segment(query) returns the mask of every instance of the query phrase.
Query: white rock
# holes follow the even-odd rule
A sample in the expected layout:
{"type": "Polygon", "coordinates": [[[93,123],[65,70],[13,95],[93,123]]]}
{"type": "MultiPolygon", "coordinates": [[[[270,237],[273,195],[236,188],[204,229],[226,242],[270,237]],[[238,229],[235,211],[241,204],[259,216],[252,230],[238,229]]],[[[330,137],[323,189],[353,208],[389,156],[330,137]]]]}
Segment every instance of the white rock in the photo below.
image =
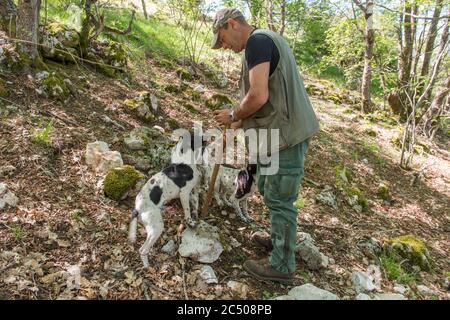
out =
{"type": "Polygon", "coordinates": [[[247,285],[236,281],[231,280],[227,282],[227,287],[231,289],[234,293],[243,298],[245,298],[247,295],[248,291],[248,287],[247,285]]]}
{"type": "Polygon", "coordinates": [[[200,84],[196,86],[195,86],[193,90],[199,93],[204,93],[206,90],[204,86],[200,84]]]}
{"type": "Polygon", "coordinates": [[[187,228],[182,235],[182,241],[178,251],[182,257],[188,257],[203,263],[211,263],[217,260],[223,251],[223,247],[219,240],[218,228],[210,225],[201,220],[195,229],[187,228]]]}
{"type": "Polygon", "coordinates": [[[49,74],[50,73],[46,71],[42,71],[38,73],[37,72],[36,77],[37,81],[41,81],[47,78],[48,78],[49,74]]]}
{"type": "Polygon", "coordinates": [[[106,142],[100,141],[95,141],[97,142],[87,144],[85,156],[86,162],[89,166],[93,167],[96,172],[105,173],[109,170],[123,165],[123,161],[121,156],[119,152],[115,151],[110,151],[108,146],[106,142]]]}
{"type": "Polygon", "coordinates": [[[396,284],[393,289],[394,289],[395,294],[396,293],[398,293],[403,295],[404,294],[408,291],[409,291],[408,288],[405,287],[399,284],[396,284]]]}
{"type": "Polygon", "coordinates": [[[175,243],[174,240],[172,240],[168,241],[162,248],[161,251],[165,252],[166,253],[170,253],[174,251],[176,246],[175,247],[175,243]]]}
{"type": "Polygon", "coordinates": [[[352,273],[352,279],[353,285],[357,293],[365,292],[369,292],[374,290],[377,288],[376,287],[373,282],[373,278],[369,275],[366,273],[358,271],[352,273]]]}
{"type": "Polygon", "coordinates": [[[298,242],[308,242],[313,243],[314,241],[310,234],[308,233],[303,232],[299,232],[297,235],[297,238],[298,242]]]}
{"type": "Polygon", "coordinates": [[[355,299],[358,300],[372,300],[370,296],[366,294],[362,293],[359,293],[356,297],[355,299]]]}
{"type": "Polygon", "coordinates": [[[381,276],[382,278],[380,267],[376,265],[369,265],[366,272],[373,280],[373,283],[376,289],[376,290],[381,291],[381,276]]]}
{"type": "Polygon", "coordinates": [[[316,270],[327,267],[329,263],[329,258],[319,251],[319,250],[312,242],[308,241],[303,241],[297,246],[296,250],[301,258],[306,264],[308,269],[312,270],[316,270]]]}
{"type": "Polygon", "coordinates": [[[417,289],[419,293],[420,294],[424,296],[431,296],[436,295],[436,292],[433,290],[424,285],[417,285],[417,289]]]}
{"type": "Polygon", "coordinates": [[[202,267],[200,274],[200,276],[206,283],[211,284],[217,284],[218,282],[217,276],[211,266],[207,265],[206,265],[202,267]]]}
{"type": "Polygon", "coordinates": [[[323,204],[331,207],[335,209],[339,208],[337,206],[336,198],[332,191],[330,190],[325,190],[323,191],[315,197],[316,201],[323,204]]]}
{"type": "Polygon", "coordinates": [[[308,283],[301,286],[295,287],[289,291],[288,296],[292,297],[295,300],[339,300],[338,296],[328,291],[318,288],[313,285],[308,283]]]}
{"type": "Polygon", "coordinates": [[[4,201],[10,206],[12,207],[16,207],[18,203],[19,200],[17,196],[11,192],[9,192],[4,195],[3,200],[4,201]]]}
{"type": "Polygon", "coordinates": [[[152,94],[151,96],[150,94],[151,105],[154,112],[156,112],[158,109],[158,102],[157,97],[152,94]]]}
{"type": "Polygon", "coordinates": [[[8,189],[6,184],[4,183],[0,183],[0,196],[2,196],[5,192],[6,194],[7,189],[8,189]]]}
{"type": "Polygon", "coordinates": [[[407,300],[403,295],[396,293],[384,293],[380,294],[375,294],[373,300],[407,300]]]}

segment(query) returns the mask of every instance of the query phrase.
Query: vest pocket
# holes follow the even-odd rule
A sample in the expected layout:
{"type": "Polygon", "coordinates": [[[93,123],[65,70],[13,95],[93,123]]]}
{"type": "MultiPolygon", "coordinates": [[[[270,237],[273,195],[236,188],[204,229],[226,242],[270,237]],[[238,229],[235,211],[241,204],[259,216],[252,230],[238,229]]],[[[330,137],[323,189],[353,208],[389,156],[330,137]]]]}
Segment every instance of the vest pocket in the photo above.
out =
{"type": "Polygon", "coordinates": [[[280,71],[281,77],[281,82],[282,82],[281,86],[283,87],[284,101],[284,113],[287,119],[289,120],[290,117],[289,112],[289,103],[287,89],[287,85],[285,77],[283,73],[283,72],[280,71]]]}

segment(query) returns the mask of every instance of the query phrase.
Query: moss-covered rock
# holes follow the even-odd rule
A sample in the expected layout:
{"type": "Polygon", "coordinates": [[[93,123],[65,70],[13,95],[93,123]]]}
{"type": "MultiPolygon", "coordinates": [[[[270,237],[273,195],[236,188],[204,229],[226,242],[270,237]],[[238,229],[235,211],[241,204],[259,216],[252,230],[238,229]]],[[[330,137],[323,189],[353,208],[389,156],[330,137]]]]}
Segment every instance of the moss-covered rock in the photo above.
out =
{"type": "Polygon", "coordinates": [[[151,122],[155,121],[156,115],[156,108],[153,106],[151,94],[147,91],[142,91],[137,94],[133,99],[126,99],[123,103],[127,108],[129,110],[141,119],[147,122],[151,122]]]}
{"type": "Polygon", "coordinates": [[[179,79],[191,81],[193,78],[193,77],[189,71],[184,68],[181,68],[181,67],[176,70],[176,74],[181,78],[179,79]]]}
{"type": "Polygon", "coordinates": [[[389,188],[386,184],[382,183],[380,183],[380,184],[377,191],[377,196],[383,200],[385,201],[389,201],[391,200],[391,196],[390,193],[389,188]]]}
{"type": "Polygon", "coordinates": [[[180,93],[182,89],[178,86],[173,84],[169,84],[164,87],[164,91],[170,93],[180,93]]]}
{"type": "Polygon", "coordinates": [[[69,96],[70,92],[68,87],[67,86],[65,81],[58,75],[54,72],[53,73],[49,73],[47,77],[46,78],[42,80],[42,87],[45,91],[49,97],[62,101],[64,101],[69,96]]]}
{"type": "Polygon", "coordinates": [[[129,191],[135,187],[138,181],[144,179],[145,177],[143,174],[136,170],[131,166],[126,165],[121,167],[110,170],[107,174],[104,181],[104,193],[107,197],[117,201],[124,199],[127,195],[129,191]]]}
{"type": "Polygon", "coordinates": [[[59,22],[52,22],[47,25],[40,28],[41,40],[42,45],[39,49],[43,57],[56,61],[65,63],[70,62],[74,63],[79,54],[78,45],[79,47],[79,35],[77,31],[59,22]]]}
{"type": "Polygon", "coordinates": [[[406,260],[409,267],[418,266],[422,270],[427,271],[431,271],[431,265],[429,253],[423,241],[412,235],[406,235],[390,239],[387,241],[388,247],[387,246],[388,251],[392,256],[396,257],[398,261],[402,260],[406,260]]]}
{"type": "Polygon", "coordinates": [[[228,105],[233,106],[234,104],[232,100],[227,96],[222,94],[214,94],[212,97],[206,100],[205,104],[209,109],[214,110],[220,109],[223,108],[228,105]]]}
{"type": "Polygon", "coordinates": [[[352,186],[345,189],[345,193],[347,194],[347,200],[348,204],[358,211],[363,211],[367,210],[368,206],[368,201],[366,197],[362,191],[358,188],[354,186],[352,186]]]}
{"type": "Polygon", "coordinates": [[[13,45],[7,45],[1,48],[1,64],[5,65],[9,69],[13,72],[20,72],[27,69],[32,65],[32,61],[29,56],[25,53],[21,52],[21,51],[17,46],[13,45]]]}

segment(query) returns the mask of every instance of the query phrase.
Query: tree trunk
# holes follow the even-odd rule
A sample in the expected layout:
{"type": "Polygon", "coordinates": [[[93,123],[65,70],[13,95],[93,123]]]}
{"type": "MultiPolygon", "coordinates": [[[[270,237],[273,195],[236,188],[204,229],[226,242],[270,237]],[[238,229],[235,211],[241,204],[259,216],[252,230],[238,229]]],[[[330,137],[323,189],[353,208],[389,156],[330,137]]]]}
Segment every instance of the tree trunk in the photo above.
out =
{"type": "Polygon", "coordinates": [[[405,4],[405,11],[403,27],[403,33],[404,43],[402,49],[400,53],[400,60],[398,80],[398,89],[401,91],[405,89],[409,82],[411,69],[412,56],[413,48],[412,19],[410,14],[412,14],[412,5],[407,1],[405,4]]]}
{"type": "Polygon", "coordinates": [[[281,3],[281,23],[280,30],[279,32],[281,36],[282,34],[283,36],[286,25],[286,0],[282,0],[281,3]]]}
{"type": "Polygon", "coordinates": [[[270,30],[275,31],[276,31],[275,24],[274,26],[273,9],[274,11],[273,1],[271,0],[267,0],[267,8],[268,12],[267,17],[267,23],[270,30]]]}
{"type": "Polygon", "coordinates": [[[373,0],[368,0],[365,12],[364,11],[366,24],[365,33],[365,44],[364,65],[364,69],[362,83],[362,110],[366,113],[371,111],[371,103],[370,90],[372,74],[372,69],[371,65],[373,56],[374,38],[373,19],[373,0]]]}
{"type": "Polygon", "coordinates": [[[89,45],[89,37],[91,26],[91,5],[93,2],[93,0],[85,0],[84,3],[84,11],[85,15],[82,24],[80,35],[80,49],[81,57],[86,57],[89,45]]]}
{"type": "Polygon", "coordinates": [[[1,0],[0,3],[0,29],[8,33],[9,34],[13,33],[14,30],[12,30],[15,25],[15,22],[17,14],[17,9],[15,5],[13,0],[1,0]]]}
{"type": "MultiPolygon", "coordinates": [[[[440,41],[439,47],[437,55],[438,58],[436,59],[434,68],[435,68],[440,71],[440,67],[445,55],[448,54],[447,48],[448,50],[449,32],[449,20],[448,18],[444,26],[442,35],[440,41]]],[[[430,87],[429,90],[426,90],[425,95],[425,101],[429,101],[432,93],[435,82],[437,78],[438,77],[435,77],[431,79],[430,87]]]]}
{"type": "Polygon", "coordinates": [[[429,139],[433,138],[436,127],[436,119],[442,111],[446,101],[448,95],[450,91],[450,76],[448,76],[444,83],[443,87],[438,91],[433,100],[429,109],[425,113],[420,124],[423,132],[429,139]]]}
{"type": "MultiPolygon", "coordinates": [[[[425,49],[425,53],[424,57],[420,76],[422,81],[428,76],[430,64],[431,59],[435,41],[437,34],[437,28],[442,8],[442,0],[437,0],[435,9],[429,30],[427,36],[426,44],[425,49]]],[[[423,83],[421,87],[423,89],[423,83]]]]}
{"type": "Polygon", "coordinates": [[[147,14],[145,0],[142,0],[142,3],[143,11],[145,19],[148,19],[148,15],[147,14]]]}
{"type": "Polygon", "coordinates": [[[38,57],[38,34],[39,18],[40,0],[19,0],[18,4],[17,27],[17,36],[19,39],[27,41],[27,43],[21,43],[21,48],[24,52],[28,54],[33,61],[38,57]]]}

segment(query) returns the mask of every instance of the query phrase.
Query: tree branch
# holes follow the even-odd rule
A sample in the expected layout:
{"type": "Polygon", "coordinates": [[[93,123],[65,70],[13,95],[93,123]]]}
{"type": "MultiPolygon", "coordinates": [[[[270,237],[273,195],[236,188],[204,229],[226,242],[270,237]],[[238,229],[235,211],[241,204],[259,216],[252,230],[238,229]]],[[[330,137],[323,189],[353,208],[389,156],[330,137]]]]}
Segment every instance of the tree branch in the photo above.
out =
{"type": "MultiPolygon", "coordinates": [[[[374,5],[385,9],[392,12],[399,13],[410,16],[417,19],[422,19],[433,20],[434,18],[435,17],[420,16],[414,15],[416,14],[408,13],[392,9],[380,4],[374,2],[374,5]]],[[[443,19],[450,18],[450,15],[445,15],[438,18],[439,19],[443,19]]]]}

